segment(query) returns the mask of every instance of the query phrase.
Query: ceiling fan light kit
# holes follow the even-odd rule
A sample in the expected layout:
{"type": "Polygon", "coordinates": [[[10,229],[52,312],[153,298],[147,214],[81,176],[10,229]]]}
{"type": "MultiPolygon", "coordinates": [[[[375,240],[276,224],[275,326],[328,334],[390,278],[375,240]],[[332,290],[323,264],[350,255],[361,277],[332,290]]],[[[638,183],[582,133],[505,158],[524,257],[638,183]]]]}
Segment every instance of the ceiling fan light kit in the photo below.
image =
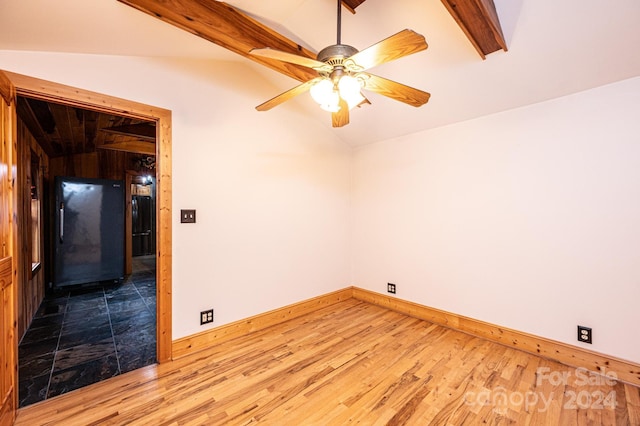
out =
{"type": "Polygon", "coordinates": [[[340,108],[339,104],[340,100],[340,96],[336,90],[332,81],[326,78],[322,78],[310,88],[310,93],[315,102],[317,102],[323,110],[330,112],[337,112],[340,108]]]}
{"type": "Polygon", "coordinates": [[[364,85],[364,79],[360,78],[356,75],[341,73],[335,71],[330,75],[319,78],[317,82],[314,82],[310,89],[310,93],[313,100],[319,104],[322,109],[331,112],[337,112],[341,109],[340,100],[346,101],[349,110],[363,103],[366,99],[360,92],[364,85]]]}
{"type": "Polygon", "coordinates": [[[312,97],[320,106],[323,109],[330,112],[337,112],[341,109],[340,99],[346,101],[349,111],[366,100],[360,91],[364,86],[364,79],[360,78],[354,72],[359,68],[354,64],[348,67],[345,63],[345,59],[359,52],[358,50],[351,46],[339,44],[337,45],[329,46],[318,53],[317,60],[327,66],[315,68],[323,77],[311,86],[310,91],[312,97]]]}
{"type": "Polygon", "coordinates": [[[338,90],[340,97],[346,101],[350,110],[364,102],[366,98],[362,95],[361,90],[364,85],[364,80],[357,77],[359,76],[343,75],[338,82],[338,90]]]}
{"type": "Polygon", "coordinates": [[[342,44],[340,39],[341,25],[341,9],[342,1],[338,0],[337,27],[337,43],[320,50],[316,60],[269,48],[251,49],[250,54],[270,59],[299,65],[310,68],[318,73],[318,77],[309,80],[279,95],[256,107],[260,111],[266,111],[308,90],[314,100],[322,109],[332,113],[332,127],[340,127],[349,123],[349,111],[355,107],[369,102],[361,90],[369,90],[415,107],[425,104],[429,99],[429,93],[365,72],[369,68],[424,50],[428,47],[424,37],[411,30],[406,29],[361,51],[351,46],[342,44]]]}

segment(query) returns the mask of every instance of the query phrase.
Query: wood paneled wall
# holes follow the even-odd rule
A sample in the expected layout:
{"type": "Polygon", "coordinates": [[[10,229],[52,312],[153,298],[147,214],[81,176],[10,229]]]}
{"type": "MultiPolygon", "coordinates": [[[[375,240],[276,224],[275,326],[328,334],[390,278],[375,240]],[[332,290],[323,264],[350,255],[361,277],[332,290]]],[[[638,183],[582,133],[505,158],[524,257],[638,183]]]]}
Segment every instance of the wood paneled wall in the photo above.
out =
{"type": "Polygon", "coordinates": [[[18,203],[19,207],[18,224],[18,248],[20,252],[18,268],[20,272],[21,279],[17,284],[18,298],[18,318],[17,329],[18,341],[22,338],[45,295],[45,267],[48,259],[44,256],[45,226],[46,213],[44,209],[45,199],[44,184],[48,181],[49,159],[23,122],[18,119],[17,135],[18,139],[18,203]],[[36,186],[39,190],[40,210],[40,267],[33,272],[31,258],[32,238],[31,195],[32,175],[37,179],[36,186]],[[39,170],[32,170],[32,153],[39,157],[39,170]]]}
{"type": "Polygon", "coordinates": [[[121,180],[125,179],[125,170],[131,167],[132,162],[131,158],[131,154],[119,151],[103,150],[91,153],[63,156],[50,159],[50,175],[52,178],[56,176],[64,176],[84,178],[116,179],[121,180]]]}

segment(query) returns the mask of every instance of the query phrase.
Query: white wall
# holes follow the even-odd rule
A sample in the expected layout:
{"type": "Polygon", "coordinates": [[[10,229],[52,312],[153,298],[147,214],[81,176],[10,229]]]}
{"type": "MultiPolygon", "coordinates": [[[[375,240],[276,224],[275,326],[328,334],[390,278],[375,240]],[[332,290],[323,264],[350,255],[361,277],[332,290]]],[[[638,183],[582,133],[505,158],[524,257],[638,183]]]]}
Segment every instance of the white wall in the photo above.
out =
{"type": "Polygon", "coordinates": [[[56,82],[166,108],[172,111],[173,131],[173,339],[211,328],[199,325],[199,311],[210,308],[216,309],[214,327],[348,286],[350,281],[349,211],[350,207],[350,149],[318,123],[295,111],[295,104],[281,106],[266,113],[258,113],[253,107],[278,93],[244,65],[211,61],[0,51],[0,68],[56,82]],[[189,225],[179,223],[179,208],[197,208],[197,224],[189,225]]]}
{"type": "Polygon", "coordinates": [[[633,361],[640,362],[640,346],[633,328],[640,320],[640,77],[566,97],[363,147],[354,153],[354,285],[384,294],[387,281],[397,284],[397,297],[633,361]],[[594,335],[593,346],[576,342],[576,325],[592,326],[594,335]]]}
{"type": "Polygon", "coordinates": [[[217,326],[353,284],[383,293],[387,282],[397,283],[400,298],[576,345],[576,324],[594,327],[594,344],[585,347],[640,363],[640,345],[628,337],[629,328],[638,322],[637,304],[640,299],[640,119],[640,77],[559,99],[360,148],[352,159],[350,150],[321,125],[286,104],[266,113],[256,113],[252,107],[273,95],[274,90],[242,64],[190,60],[0,51],[0,68],[170,109],[173,113],[173,261],[174,339],[208,329],[198,324],[198,311],[214,307],[217,326]],[[196,208],[198,224],[179,225],[179,208],[196,208]],[[247,90],[236,91],[240,81],[247,90]]]}

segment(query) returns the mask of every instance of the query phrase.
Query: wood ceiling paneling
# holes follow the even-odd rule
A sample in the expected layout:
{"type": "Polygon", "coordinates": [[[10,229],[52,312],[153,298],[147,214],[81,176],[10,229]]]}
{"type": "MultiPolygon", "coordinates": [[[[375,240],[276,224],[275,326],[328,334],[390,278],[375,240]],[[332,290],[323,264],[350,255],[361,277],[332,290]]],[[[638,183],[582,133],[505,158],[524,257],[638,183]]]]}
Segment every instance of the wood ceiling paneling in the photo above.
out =
{"type": "Polygon", "coordinates": [[[18,97],[17,108],[17,113],[47,155],[51,158],[91,153],[99,149],[108,149],[143,153],[149,155],[155,155],[155,123],[131,118],[107,114],[39,100],[30,98],[18,97]]]}

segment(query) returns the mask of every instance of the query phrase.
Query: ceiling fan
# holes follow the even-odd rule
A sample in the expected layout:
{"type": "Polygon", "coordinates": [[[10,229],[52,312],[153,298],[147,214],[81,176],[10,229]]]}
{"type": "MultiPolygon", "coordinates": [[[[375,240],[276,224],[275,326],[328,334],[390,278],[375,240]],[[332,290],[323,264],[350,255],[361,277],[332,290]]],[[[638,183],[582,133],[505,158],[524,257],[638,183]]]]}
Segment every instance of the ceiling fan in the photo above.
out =
{"type": "Polygon", "coordinates": [[[428,46],[423,36],[407,28],[361,51],[349,45],[341,44],[341,8],[342,0],[337,0],[337,41],[335,45],[328,46],[319,52],[316,60],[302,56],[269,48],[252,49],[249,53],[253,55],[299,65],[318,71],[318,77],[309,80],[255,107],[259,111],[266,111],[308,90],[315,101],[320,104],[321,108],[332,113],[332,127],[341,127],[349,123],[349,110],[364,103],[370,103],[362,94],[361,89],[372,91],[415,107],[425,104],[431,98],[429,93],[375,75],[364,71],[376,66],[426,49],[428,46]]]}

